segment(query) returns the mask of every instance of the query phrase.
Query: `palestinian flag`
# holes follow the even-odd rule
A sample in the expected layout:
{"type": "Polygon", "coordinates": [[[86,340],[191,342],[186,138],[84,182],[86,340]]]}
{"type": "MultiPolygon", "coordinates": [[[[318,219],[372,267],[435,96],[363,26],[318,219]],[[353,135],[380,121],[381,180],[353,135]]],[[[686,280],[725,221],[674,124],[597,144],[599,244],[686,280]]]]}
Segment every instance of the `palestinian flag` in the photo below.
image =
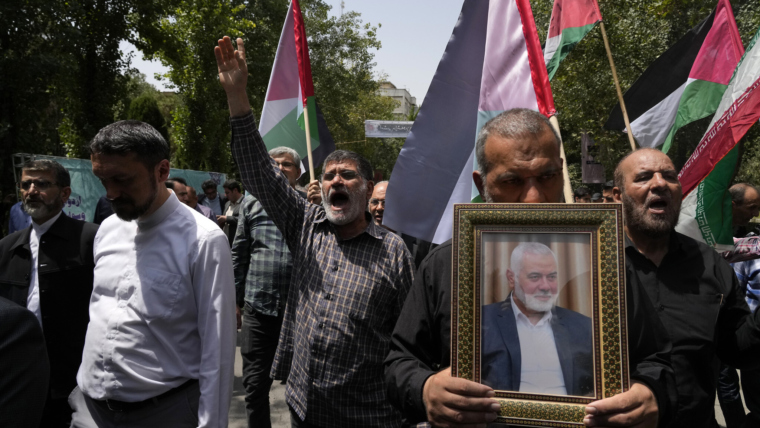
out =
{"type": "Polygon", "coordinates": [[[745,54],[738,65],[722,98],[708,130],[679,174],[684,196],[679,221],[676,230],[710,245],[721,251],[733,249],[732,230],[732,212],[731,199],[728,189],[736,169],[739,156],[737,144],[750,128],[760,117],[760,57],[759,30],[750,43],[745,54]]]}
{"type": "MultiPolygon", "coordinates": [[[[744,51],[729,0],[719,0],[718,5],[711,15],[655,61],[625,94],[625,101],[635,138],[642,147],[662,147],[662,152],[667,152],[678,129],[692,122],[714,114],[735,67],[744,51]]],[[[620,107],[616,106],[604,128],[625,130],[620,107]]]]}
{"type": "Polygon", "coordinates": [[[393,170],[386,197],[388,201],[383,224],[398,232],[436,243],[442,243],[452,237],[453,204],[475,201],[479,195],[471,177],[476,165],[474,153],[476,135],[487,121],[504,111],[519,107],[537,110],[547,116],[555,113],[554,102],[530,5],[528,0],[465,0],[458,20],[418,115],[393,170]]]}
{"type": "Polygon", "coordinates": [[[547,39],[544,50],[544,57],[550,81],[559,67],[560,62],[566,57],[576,44],[602,20],[601,14],[596,0],[555,0],[553,7],[547,39]]]}
{"type": "MultiPolygon", "coordinates": [[[[276,54],[259,126],[259,131],[268,149],[282,146],[286,146],[296,150],[303,160],[307,159],[305,127],[303,114],[305,104],[308,112],[312,151],[315,168],[336,148],[314,96],[314,88],[311,73],[307,41],[301,11],[297,0],[293,0],[289,7],[276,54]]],[[[302,162],[302,171],[308,170],[308,162],[302,162]]]]}

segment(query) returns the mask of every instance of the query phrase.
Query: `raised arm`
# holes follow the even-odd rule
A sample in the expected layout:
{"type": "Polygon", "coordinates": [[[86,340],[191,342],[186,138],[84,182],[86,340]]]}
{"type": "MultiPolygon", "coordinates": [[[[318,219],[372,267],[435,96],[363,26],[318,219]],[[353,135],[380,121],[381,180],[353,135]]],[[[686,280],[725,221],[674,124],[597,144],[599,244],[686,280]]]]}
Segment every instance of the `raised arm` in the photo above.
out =
{"type": "Polygon", "coordinates": [[[290,186],[286,177],[279,169],[269,155],[252,115],[246,91],[247,69],[243,39],[237,39],[237,50],[233,49],[229,36],[219,40],[215,50],[220,82],[227,96],[231,119],[232,139],[230,145],[234,159],[239,168],[244,186],[260,203],[281,232],[290,249],[294,253],[299,240],[305,214],[313,205],[309,204],[290,186]]]}

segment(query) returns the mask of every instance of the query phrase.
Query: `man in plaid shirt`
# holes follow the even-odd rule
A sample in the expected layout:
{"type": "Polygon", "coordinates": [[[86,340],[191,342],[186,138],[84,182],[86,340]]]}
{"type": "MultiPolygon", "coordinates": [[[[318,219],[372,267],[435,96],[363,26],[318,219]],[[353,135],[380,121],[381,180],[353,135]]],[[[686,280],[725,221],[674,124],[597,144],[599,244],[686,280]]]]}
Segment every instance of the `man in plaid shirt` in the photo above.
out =
{"type": "Polygon", "coordinates": [[[231,116],[232,138],[231,147],[245,186],[260,202],[282,234],[293,256],[294,263],[288,301],[272,372],[274,379],[287,379],[286,398],[291,410],[291,420],[294,426],[305,427],[401,426],[401,414],[387,401],[383,370],[383,361],[389,349],[390,337],[412,282],[413,266],[410,254],[399,237],[374,224],[365,209],[373,189],[371,165],[363,158],[353,152],[336,151],[325,160],[322,183],[323,206],[311,205],[289,186],[286,178],[268,155],[251,113],[246,91],[247,71],[243,41],[237,38],[237,51],[227,36],[215,48],[220,81],[227,95],[231,116]]]}
{"type": "MultiPolygon", "coordinates": [[[[241,352],[248,427],[271,427],[269,400],[269,392],[272,382],[269,375],[277,346],[284,314],[293,264],[291,254],[281,233],[259,201],[251,196],[246,196],[241,207],[237,229],[231,249],[236,291],[236,300],[239,324],[242,310],[242,327],[241,352]]],[[[270,149],[269,154],[286,177],[290,186],[294,189],[300,173],[300,158],[296,151],[287,147],[270,149]]]]}

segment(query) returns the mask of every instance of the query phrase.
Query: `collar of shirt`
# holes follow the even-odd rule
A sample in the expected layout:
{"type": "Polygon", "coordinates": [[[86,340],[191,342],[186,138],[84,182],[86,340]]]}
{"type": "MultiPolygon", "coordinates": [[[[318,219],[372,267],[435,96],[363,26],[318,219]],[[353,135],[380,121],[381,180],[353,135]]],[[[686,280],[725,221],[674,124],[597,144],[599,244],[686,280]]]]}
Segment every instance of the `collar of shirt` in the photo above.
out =
{"type": "MultiPolygon", "coordinates": [[[[376,225],[372,219],[370,214],[365,211],[364,215],[368,223],[367,227],[363,233],[366,233],[374,238],[379,240],[383,239],[383,235],[386,233],[390,233],[385,229],[376,225]]],[[[321,215],[316,216],[312,223],[321,223],[328,220],[323,208],[321,215]]],[[[336,226],[331,223],[330,222],[330,225],[334,230],[336,226]]],[[[340,241],[341,239],[337,239],[340,241]]]]}
{"type": "Polygon", "coordinates": [[[38,224],[32,220],[32,226],[37,236],[40,236],[47,232],[50,228],[58,219],[61,216],[62,212],[61,210],[59,213],[47,221],[42,224],[38,224]]]}
{"type": "MultiPolygon", "coordinates": [[[[669,247],[668,252],[665,256],[664,260],[679,252],[683,250],[682,245],[681,237],[679,233],[674,230],[670,231],[669,247]]],[[[626,252],[629,257],[632,255],[645,259],[651,263],[651,261],[639,251],[628,235],[624,233],[625,239],[625,246],[626,252]]]]}
{"type": "Polygon", "coordinates": [[[153,213],[145,217],[136,220],[138,228],[143,230],[152,228],[165,220],[170,214],[176,210],[180,203],[174,193],[170,192],[169,198],[153,213]]]}
{"type": "Polygon", "coordinates": [[[552,311],[547,311],[541,319],[534,325],[530,320],[520,309],[516,304],[514,300],[514,293],[510,293],[511,304],[514,309],[513,311],[515,318],[516,323],[520,323],[527,324],[528,326],[537,328],[542,327],[550,322],[552,318],[552,311]]]}

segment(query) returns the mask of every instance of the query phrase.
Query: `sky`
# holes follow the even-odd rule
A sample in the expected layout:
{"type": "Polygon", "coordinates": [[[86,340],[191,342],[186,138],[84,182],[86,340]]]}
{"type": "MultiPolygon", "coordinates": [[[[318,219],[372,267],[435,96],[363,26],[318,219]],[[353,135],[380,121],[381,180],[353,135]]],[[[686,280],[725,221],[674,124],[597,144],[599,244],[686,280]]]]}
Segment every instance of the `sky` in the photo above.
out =
{"type": "MultiPolygon", "coordinates": [[[[343,0],[345,6],[344,11],[352,10],[360,13],[362,21],[379,27],[376,35],[382,45],[381,49],[374,51],[376,64],[375,71],[377,75],[385,75],[389,81],[400,88],[406,88],[412,96],[417,98],[417,105],[421,104],[433,77],[460,13],[463,0],[343,0]]],[[[168,90],[154,78],[154,73],[162,73],[167,70],[157,61],[150,62],[144,61],[141,54],[130,43],[122,42],[120,48],[123,53],[135,52],[131,65],[146,75],[146,80],[161,90],[168,90]]],[[[339,15],[341,0],[324,0],[332,6],[331,15],[339,15]]]]}

